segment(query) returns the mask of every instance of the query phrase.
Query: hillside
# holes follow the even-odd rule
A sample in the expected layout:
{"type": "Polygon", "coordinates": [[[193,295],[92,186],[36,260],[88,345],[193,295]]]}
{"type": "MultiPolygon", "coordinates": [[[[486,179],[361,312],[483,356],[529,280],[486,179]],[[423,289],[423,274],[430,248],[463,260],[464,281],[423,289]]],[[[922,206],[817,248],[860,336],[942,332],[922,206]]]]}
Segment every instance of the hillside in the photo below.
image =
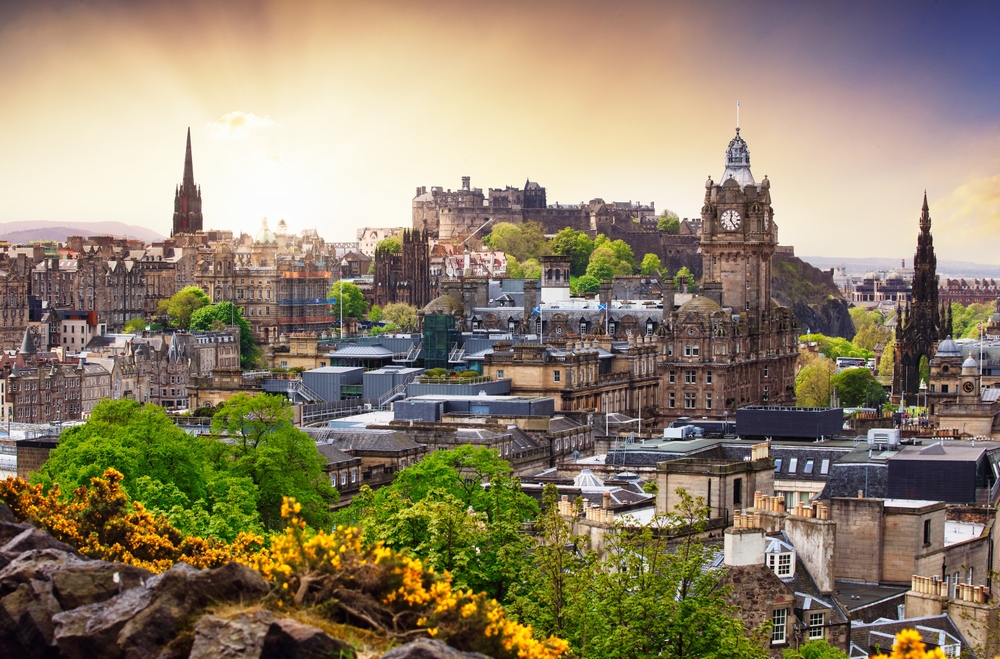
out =
{"type": "Polygon", "coordinates": [[[115,221],[98,222],[61,223],[42,221],[20,221],[18,222],[0,223],[0,239],[13,243],[20,243],[36,240],[55,240],[63,243],[68,236],[75,235],[90,236],[94,235],[109,234],[118,237],[134,238],[147,242],[161,241],[166,237],[144,227],[115,221]]]}
{"type": "Polygon", "coordinates": [[[830,273],[819,269],[794,256],[776,254],[773,259],[772,282],[772,295],[779,302],[792,310],[803,333],[809,330],[831,336],[853,339],[855,332],[847,304],[834,282],[830,273]]]}

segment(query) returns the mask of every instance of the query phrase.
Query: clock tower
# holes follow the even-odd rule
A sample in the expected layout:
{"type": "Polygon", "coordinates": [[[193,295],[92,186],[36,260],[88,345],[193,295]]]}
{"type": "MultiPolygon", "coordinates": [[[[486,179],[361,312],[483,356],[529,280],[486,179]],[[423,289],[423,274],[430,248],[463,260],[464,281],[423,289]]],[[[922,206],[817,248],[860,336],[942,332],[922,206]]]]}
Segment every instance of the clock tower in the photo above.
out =
{"type": "Polygon", "coordinates": [[[726,151],[726,166],[720,185],[708,178],[702,212],[702,228],[701,249],[703,257],[703,281],[722,283],[722,307],[731,307],[733,314],[745,314],[748,330],[753,334],[761,332],[768,323],[771,295],[771,272],[772,258],[777,242],[777,228],[774,223],[769,189],[770,183],[766,176],[760,183],[756,183],[751,172],[749,150],[737,130],[726,151]]]}

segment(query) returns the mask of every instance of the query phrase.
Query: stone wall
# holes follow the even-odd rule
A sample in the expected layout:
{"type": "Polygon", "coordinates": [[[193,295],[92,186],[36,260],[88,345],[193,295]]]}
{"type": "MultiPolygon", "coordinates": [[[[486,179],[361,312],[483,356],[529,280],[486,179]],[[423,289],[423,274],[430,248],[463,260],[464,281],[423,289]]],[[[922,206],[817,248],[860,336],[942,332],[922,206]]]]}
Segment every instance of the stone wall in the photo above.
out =
{"type": "Polygon", "coordinates": [[[831,517],[836,523],[836,537],[834,557],[835,575],[837,579],[870,583],[877,583],[881,581],[881,557],[877,549],[882,546],[883,539],[882,532],[883,501],[876,499],[833,498],[831,502],[831,517]]]}
{"type": "Polygon", "coordinates": [[[798,556],[808,570],[821,593],[827,595],[833,593],[836,568],[835,546],[836,534],[836,523],[832,521],[788,515],[783,526],[787,536],[796,549],[798,556]]]}

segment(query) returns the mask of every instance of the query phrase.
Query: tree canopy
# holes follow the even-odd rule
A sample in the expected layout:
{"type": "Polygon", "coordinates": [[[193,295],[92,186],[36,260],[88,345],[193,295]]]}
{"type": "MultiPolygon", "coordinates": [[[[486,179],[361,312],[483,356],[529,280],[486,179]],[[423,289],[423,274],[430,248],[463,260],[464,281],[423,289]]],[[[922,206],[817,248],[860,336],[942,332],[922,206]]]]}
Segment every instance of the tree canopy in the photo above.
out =
{"type": "Polygon", "coordinates": [[[144,317],[138,316],[132,318],[125,323],[123,327],[124,332],[129,333],[135,333],[143,331],[149,324],[147,320],[144,317]]]}
{"type": "Polygon", "coordinates": [[[664,210],[659,217],[657,227],[662,233],[675,234],[679,233],[680,223],[680,219],[678,215],[672,211],[668,210],[664,210]]]}
{"type": "Polygon", "coordinates": [[[111,468],[123,474],[122,486],[132,498],[161,513],[185,533],[231,541],[239,532],[282,528],[280,511],[283,496],[294,496],[303,504],[304,518],[319,527],[329,522],[329,505],[337,496],[322,469],[325,462],[312,439],[292,425],[289,402],[281,396],[239,394],[217,408],[212,425],[213,435],[193,437],[174,424],[158,406],[127,400],[104,400],[95,407],[87,423],[63,431],[59,444],[33,479],[48,487],[58,482],[63,493],[69,493],[111,468]]]}
{"type": "Polygon", "coordinates": [[[189,329],[193,312],[210,304],[207,294],[200,288],[196,286],[186,286],[166,300],[161,300],[158,304],[158,313],[161,317],[165,317],[171,326],[180,329],[189,329]]]}
{"type": "Polygon", "coordinates": [[[375,249],[375,255],[381,259],[389,255],[400,254],[402,250],[402,244],[400,240],[397,236],[390,236],[379,241],[375,249]]]}
{"type": "Polygon", "coordinates": [[[589,262],[590,256],[594,249],[594,243],[585,232],[575,230],[567,227],[557,233],[550,241],[550,249],[553,254],[569,256],[571,260],[570,272],[572,276],[580,276],[586,273],[589,262]]]}
{"type": "Polygon", "coordinates": [[[651,253],[647,253],[643,258],[640,268],[641,274],[648,276],[656,273],[662,266],[659,257],[655,254],[651,253]]]}
{"type": "Polygon", "coordinates": [[[585,295],[599,292],[600,288],[600,280],[590,275],[585,274],[573,280],[571,278],[571,287],[577,295],[585,295]]]}
{"type": "Polygon", "coordinates": [[[995,310],[994,304],[976,303],[965,306],[954,302],[951,306],[953,322],[953,338],[979,338],[980,332],[978,325],[980,323],[987,324],[995,310]]]}
{"type": "Polygon", "coordinates": [[[510,255],[514,255],[517,260],[521,262],[549,253],[549,246],[545,238],[543,228],[540,224],[533,222],[528,222],[518,225],[506,222],[501,222],[494,225],[488,235],[483,238],[483,243],[492,249],[502,251],[510,255]]]}
{"type": "Polygon", "coordinates": [[[846,339],[838,337],[830,337],[816,332],[800,336],[801,341],[818,343],[819,352],[831,359],[835,360],[839,357],[848,357],[869,358],[874,356],[871,350],[862,349],[846,339]]]}
{"type": "Polygon", "coordinates": [[[836,369],[835,362],[823,356],[808,352],[802,352],[800,356],[800,368],[796,376],[796,395],[797,405],[801,407],[829,407],[832,377],[836,369]]]}
{"type": "Polygon", "coordinates": [[[211,305],[200,307],[191,314],[189,328],[193,331],[219,331],[230,325],[238,325],[240,332],[240,359],[242,368],[251,368],[260,355],[260,349],[255,342],[250,325],[244,318],[240,309],[230,302],[225,301],[211,305]]]}
{"type": "Polygon", "coordinates": [[[388,303],[382,311],[382,318],[387,322],[394,324],[397,328],[401,328],[405,330],[415,330],[417,326],[417,307],[403,303],[388,303]]]}
{"type": "Polygon", "coordinates": [[[861,406],[872,407],[882,404],[887,398],[885,390],[867,368],[847,368],[832,376],[831,383],[836,389],[841,405],[845,407],[857,407],[861,406]]]}
{"type": "MultiPolygon", "coordinates": [[[[332,306],[331,314],[339,320],[341,309],[341,292],[343,292],[343,314],[345,318],[363,319],[368,311],[368,305],[364,295],[356,284],[342,280],[337,280],[330,288],[327,295],[332,306]]],[[[385,309],[381,310],[384,318],[385,309]]]]}

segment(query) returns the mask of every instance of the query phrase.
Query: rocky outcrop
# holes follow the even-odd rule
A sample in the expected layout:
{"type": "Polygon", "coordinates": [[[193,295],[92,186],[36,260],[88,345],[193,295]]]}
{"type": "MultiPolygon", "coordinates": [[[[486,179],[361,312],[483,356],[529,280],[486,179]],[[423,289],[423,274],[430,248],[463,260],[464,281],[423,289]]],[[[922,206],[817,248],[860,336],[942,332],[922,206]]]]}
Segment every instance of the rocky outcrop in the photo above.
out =
{"type": "Polygon", "coordinates": [[[848,305],[832,278],[832,272],[821,270],[798,258],[787,254],[774,254],[772,269],[772,296],[781,304],[789,307],[796,319],[801,333],[812,332],[851,340],[856,332],[848,310],[848,305]]]}
{"type": "MultiPolygon", "coordinates": [[[[258,572],[236,562],[212,569],[197,569],[181,562],[159,575],[125,564],[88,558],[31,525],[16,522],[9,508],[0,502],[0,657],[24,657],[28,659],[148,659],[313,659],[328,658],[353,659],[356,651],[348,644],[320,629],[265,609],[263,603],[271,587],[258,572]]],[[[385,655],[388,659],[471,659],[483,656],[459,652],[437,641],[422,639],[396,648],[385,655]]]]}

